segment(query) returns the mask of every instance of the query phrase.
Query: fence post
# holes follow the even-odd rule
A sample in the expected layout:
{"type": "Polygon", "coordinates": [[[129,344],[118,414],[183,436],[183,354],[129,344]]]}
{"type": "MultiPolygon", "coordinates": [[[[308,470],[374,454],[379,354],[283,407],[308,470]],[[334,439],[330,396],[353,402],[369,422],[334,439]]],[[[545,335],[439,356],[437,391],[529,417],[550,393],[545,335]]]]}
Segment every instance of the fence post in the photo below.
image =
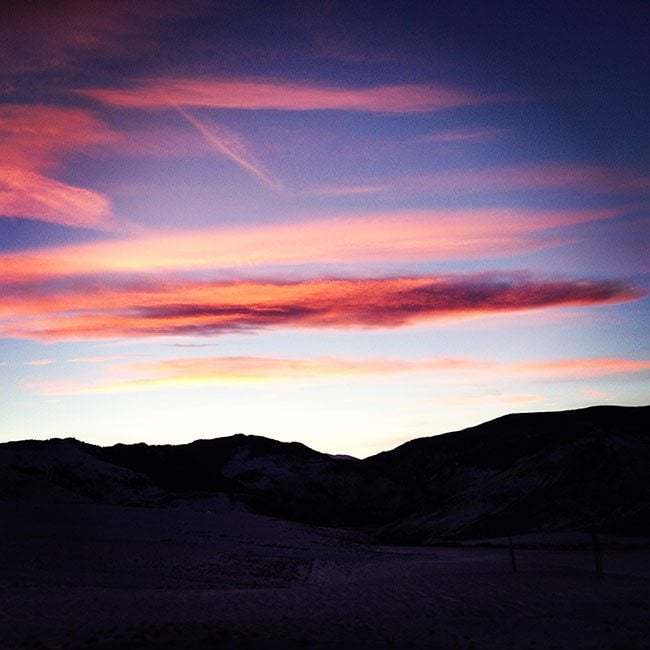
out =
{"type": "Polygon", "coordinates": [[[603,571],[603,564],[602,549],[600,541],[598,534],[594,531],[591,532],[593,551],[594,555],[596,575],[598,579],[602,579],[604,574],[603,571]]]}
{"type": "Polygon", "coordinates": [[[516,573],[517,571],[517,565],[512,537],[508,535],[509,547],[509,551],[512,567],[513,572],[516,573]]]}

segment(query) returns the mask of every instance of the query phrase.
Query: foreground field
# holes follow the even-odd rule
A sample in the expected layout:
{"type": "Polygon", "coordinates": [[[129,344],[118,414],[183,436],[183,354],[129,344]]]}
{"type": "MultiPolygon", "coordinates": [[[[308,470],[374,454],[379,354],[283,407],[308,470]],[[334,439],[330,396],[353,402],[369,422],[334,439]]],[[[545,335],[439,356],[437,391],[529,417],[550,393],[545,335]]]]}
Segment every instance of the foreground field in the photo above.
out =
{"type": "MultiPolygon", "coordinates": [[[[174,502],[166,507],[150,508],[78,504],[60,505],[2,503],[3,540],[0,552],[0,634],[2,648],[68,648],[363,647],[520,648],[524,647],[609,648],[646,648],[650,642],[650,549],[642,545],[605,549],[605,579],[596,580],[590,549],[573,546],[581,537],[540,540],[565,543],[565,547],[517,549],[518,573],[513,573],[506,547],[427,548],[370,546],[361,533],[306,526],[252,514],[224,498],[174,502]]],[[[531,546],[536,539],[515,540],[531,546]]]]}

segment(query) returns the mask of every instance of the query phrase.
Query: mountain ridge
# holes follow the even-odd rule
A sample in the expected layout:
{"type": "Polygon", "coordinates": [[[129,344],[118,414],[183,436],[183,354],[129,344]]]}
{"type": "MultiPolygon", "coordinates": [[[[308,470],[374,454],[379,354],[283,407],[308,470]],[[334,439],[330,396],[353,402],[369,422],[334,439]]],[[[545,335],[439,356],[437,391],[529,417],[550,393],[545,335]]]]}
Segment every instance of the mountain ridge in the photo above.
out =
{"type": "Polygon", "coordinates": [[[17,441],[0,444],[0,498],[54,500],[76,499],[141,505],[173,499],[177,495],[194,498],[219,493],[240,501],[255,512],[318,525],[361,527],[371,531],[378,541],[396,543],[429,543],[436,539],[494,536],[538,530],[583,529],[596,527],[628,534],[650,534],[650,487],[646,478],[650,470],[650,406],[625,407],[605,405],[567,411],[510,414],[458,431],[412,440],[364,459],[345,458],[319,452],[299,442],[286,443],[267,437],[238,434],[175,445],[122,444],[100,447],[71,438],[17,441]]]}

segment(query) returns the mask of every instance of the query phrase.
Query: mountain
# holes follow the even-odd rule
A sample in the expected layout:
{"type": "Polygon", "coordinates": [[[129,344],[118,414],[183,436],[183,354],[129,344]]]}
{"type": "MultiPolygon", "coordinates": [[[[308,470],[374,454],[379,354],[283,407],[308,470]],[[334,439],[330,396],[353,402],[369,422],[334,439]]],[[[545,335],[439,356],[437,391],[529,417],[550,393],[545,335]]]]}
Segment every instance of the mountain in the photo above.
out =
{"type": "Polygon", "coordinates": [[[427,542],[437,537],[486,537],[543,530],[571,530],[596,528],[624,534],[649,534],[650,527],[650,407],[614,407],[606,406],[571,411],[508,415],[463,431],[411,441],[393,450],[368,459],[367,463],[376,474],[403,481],[403,490],[411,502],[395,500],[392,521],[379,530],[379,537],[393,541],[427,542]]]}
{"type": "Polygon", "coordinates": [[[308,523],[364,528],[380,542],[422,544],[442,539],[483,538],[524,532],[596,529],[630,535],[650,533],[650,407],[603,406],[571,411],[508,415],[462,431],[410,441],[392,450],[362,460],[319,453],[299,443],[284,443],[258,436],[239,435],[178,445],[119,444],[111,447],[98,447],[71,439],[15,442],[0,445],[0,499],[69,502],[73,501],[139,504],[162,504],[179,496],[197,498],[218,493],[230,496],[257,512],[308,523]]]}
{"type": "Polygon", "coordinates": [[[127,468],[102,460],[97,453],[98,447],[69,438],[43,441],[29,440],[0,444],[0,501],[26,501],[48,503],[145,503],[162,497],[163,493],[146,474],[133,472],[127,468]]]}

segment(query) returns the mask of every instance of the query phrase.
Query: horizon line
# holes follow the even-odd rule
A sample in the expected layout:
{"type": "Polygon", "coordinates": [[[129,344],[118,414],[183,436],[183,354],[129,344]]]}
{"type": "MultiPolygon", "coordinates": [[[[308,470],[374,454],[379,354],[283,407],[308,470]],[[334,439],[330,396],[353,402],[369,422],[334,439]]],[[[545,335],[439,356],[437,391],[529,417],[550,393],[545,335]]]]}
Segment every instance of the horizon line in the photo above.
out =
{"type": "Polygon", "coordinates": [[[186,446],[201,442],[209,442],[217,440],[238,437],[255,438],[272,441],[284,445],[292,445],[297,444],[321,455],[342,460],[354,460],[363,461],[381,454],[391,452],[405,445],[416,441],[456,434],[478,428],[505,418],[516,416],[527,416],[569,413],[599,409],[650,409],[650,403],[626,405],[622,404],[595,404],[578,408],[535,411],[521,411],[509,412],[467,427],[408,439],[392,447],[361,457],[345,452],[327,452],[316,449],[299,440],[281,440],[270,435],[250,434],[239,432],[204,438],[197,438],[188,442],[172,442],[152,443],[141,441],[127,443],[119,442],[108,444],[97,444],[72,436],[44,438],[24,438],[0,441],[0,448],[10,444],[30,442],[40,443],[72,441],[93,447],[106,448],[114,447],[119,445],[132,447],[142,445],[149,447],[177,447],[186,446]]]}

